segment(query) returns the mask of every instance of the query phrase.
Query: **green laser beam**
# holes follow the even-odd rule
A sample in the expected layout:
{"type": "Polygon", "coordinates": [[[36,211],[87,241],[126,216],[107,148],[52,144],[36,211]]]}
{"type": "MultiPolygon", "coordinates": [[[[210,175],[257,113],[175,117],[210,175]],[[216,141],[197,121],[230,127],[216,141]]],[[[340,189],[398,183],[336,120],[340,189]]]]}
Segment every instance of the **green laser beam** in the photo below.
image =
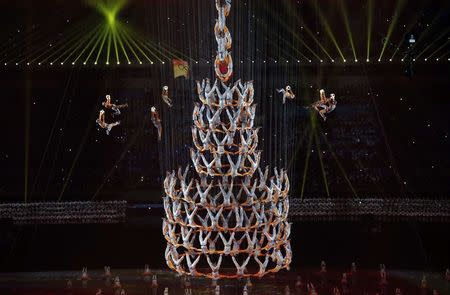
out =
{"type": "Polygon", "coordinates": [[[138,55],[134,49],[130,44],[127,39],[127,36],[122,34],[121,26],[119,26],[118,29],[121,33],[121,34],[123,37],[123,41],[124,41],[126,46],[128,46],[128,47],[131,51],[139,63],[143,63],[142,62],[138,55]]]}
{"type": "MultiPolygon", "coordinates": [[[[99,48],[96,56],[95,63],[95,65],[98,61],[103,50],[104,45],[106,41],[107,37],[109,33],[109,29],[105,24],[104,29],[104,31],[103,36],[101,40],[99,48]]],[[[93,47],[92,51],[94,51],[98,44],[97,44],[93,47]]],[[[92,52],[91,52],[88,57],[86,61],[85,62],[88,60],[92,52]]]]}
{"type": "Polygon", "coordinates": [[[433,56],[442,49],[448,44],[450,43],[450,40],[447,40],[446,42],[439,47],[428,56],[427,59],[431,58],[433,56]]]}
{"type": "Polygon", "coordinates": [[[367,60],[371,59],[370,58],[371,40],[372,36],[373,22],[373,0],[368,0],[367,5],[367,49],[367,60]]]}
{"type": "Polygon", "coordinates": [[[101,37],[101,35],[104,29],[104,25],[100,25],[100,27],[98,31],[94,37],[90,39],[89,43],[88,43],[73,61],[75,63],[81,58],[86,51],[87,50],[90,48],[91,44],[95,42],[95,44],[92,48],[91,52],[93,52],[99,41],[101,37]]]}
{"type": "Polygon", "coordinates": [[[357,60],[357,54],[355,48],[354,42],[353,41],[352,32],[350,26],[348,14],[347,9],[345,5],[343,0],[340,0],[339,2],[346,30],[347,34],[352,50],[354,57],[355,60],[357,60]]]}
{"type": "Polygon", "coordinates": [[[388,31],[381,51],[378,60],[381,60],[385,51],[386,47],[389,42],[394,29],[397,23],[400,14],[402,10],[406,3],[406,1],[404,0],[398,0],[397,2],[391,22],[388,28],[388,31]]]}

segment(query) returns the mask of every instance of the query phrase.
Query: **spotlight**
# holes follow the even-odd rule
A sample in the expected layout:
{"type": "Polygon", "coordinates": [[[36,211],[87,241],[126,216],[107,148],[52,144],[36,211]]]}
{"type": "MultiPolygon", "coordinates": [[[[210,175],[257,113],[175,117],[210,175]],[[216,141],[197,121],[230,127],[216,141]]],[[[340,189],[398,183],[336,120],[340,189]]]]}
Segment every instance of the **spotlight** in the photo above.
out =
{"type": "Polygon", "coordinates": [[[378,59],[378,62],[381,62],[381,59],[378,59]]]}
{"type": "Polygon", "coordinates": [[[27,66],[31,65],[29,64],[31,63],[27,62],[27,66]]]}
{"type": "Polygon", "coordinates": [[[425,58],[424,61],[427,61],[427,58],[425,58]]]}
{"type": "Polygon", "coordinates": [[[18,63],[16,63],[16,66],[18,66],[18,63]]]}
{"type": "Polygon", "coordinates": [[[313,60],[309,60],[309,63],[313,62],[311,61],[313,60]]]}
{"type": "Polygon", "coordinates": [[[355,59],[355,63],[359,62],[357,61],[359,60],[355,59]]]}
{"type": "Polygon", "coordinates": [[[65,63],[62,62],[59,64],[63,65],[65,63]]]}
{"type": "Polygon", "coordinates": [[[94,65],[97,65],[97,62],[94,62],[94,65]]]}
{"type": "Polygon", "coordinates": [[[130,65],[131,63],[129,60],[128,64],[130,65]]]}
{"type": "Polygon", "coordinates": [[[392,62],[392,59],[389,59],[390,62],[392,62]]]}
{"type": "Polygon", "coordinates": [[[417,60],[414,58],[413,61],[414,62],[417,60]]]}
{"type": "Polygon", "coordinates": [[[401,62],[404,62],[404,59],[401,59],[401,62]]]}
{"type": "Polygon", "coordinates": [[[264,63],[266,63],[265,59],[263,62],[264,63]]]}
{"type": "MultiPolygon", "coordinates": [[[[162,60],[162,64],[165,64],[164,60],[163,62],[162,60]]],[[[209,64],[209,61],[208,62],[209,64]]]]}
{"type": "Polygon", "coordinates": [[[106,62],[106,65],[109,65],[109,62],[106,62]]]}
{"type": "Polygon", "coordinates": [[[436,58],[436,61],[439,61],[439,58],[436,58]]]}
{"type": "Polygon", "coordinates": [[[323,63],[323,60],[320,60],[321,63],[323,63]]]}
{"type": "Polygon", "coordinates": [[[275,62],[276,63],[277,63],[276,59],[275,62]]]}
{"type": "Polygon", "coordinates": [[[345,64],[347,62],[345,58],[343,61],[345,64]]]}
{"type": "Polygon", "coordinates": [[[51,65],[53,65],[52,61],[50,64],[51,65]]]}
{"type": "Polygon", "coordinates": [[[83,65],[86,65],[86,62],[83,62],[83,65]]]}
{"type": "Polygon", "coordinates": [[[75,65],[75,62],[72,62],[72,65],[75,65]]]}
{"type": "Polygon", "coordinates": [[[197,64],[198,64],[198,61],[194,62],[197,64]]]}
{"type": "MultiPolygon", "coordinates": [[[[152,66],[154,63],[152,60],[151,62],[152,66]]],[[[142,64],[142,62],[139,63],[142,64]]],[[[198,63],[197,61],[196,63],[198,63]]]]}
{"type": "Polygon", "coordinates": [[[368,59],[366,59],[366,62],[370,62],[370,60],[368,59]]]}
{"type": "Polygon", "coordinates": [[[333,64],[335,61],[333,58],[332,60],[331,60],[333,64]]]}
{"type": "MultiPolygon", "coordinates": [[[[142,64],[142,62],[139,63],[142,64]]],[[[153,64],[153,62],[150,63],[153,64]]]]}
{"type": "Polygon", "coordinates": [[[254,60],[252,60],[252,63],[254,63],[254,60]]]}
{"type": "Polygon", "coordinates": [[[297,63],[300,63],[300,60],[297,60],[297,63]]]}
{"type": "Polygon", "coordinates": [[[117,64],[118,65],[121,63],[118,61],[117,64]]]}

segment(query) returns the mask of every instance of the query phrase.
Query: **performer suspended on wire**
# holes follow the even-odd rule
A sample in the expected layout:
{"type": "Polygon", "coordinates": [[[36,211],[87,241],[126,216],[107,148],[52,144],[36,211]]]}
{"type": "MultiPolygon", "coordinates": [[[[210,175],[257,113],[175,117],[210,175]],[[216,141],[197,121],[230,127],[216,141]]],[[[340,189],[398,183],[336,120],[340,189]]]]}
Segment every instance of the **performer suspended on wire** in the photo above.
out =
{"type": "Polygon", "coordinates": [[[277,89],[277,92],[283,94],[283,104],[285,104],[287,98],[291,100],[292,100],[296,97],[295,96],[290,86],[289,85],[284,88],[286,89],[277,89]]]}
{"type": "Polygon", "coordinates": [[[96,121],[96,122],[99,126],[101,128],[106,130],[106,133],[108,136],[112,128],[120,124],[120,121],[119,121],[112,123],[106,123],[105,120],[105,111],[100,109],[99,116],[96,121]]]}
{"type": "Polygon", "coordinates": [[[161,96],[163,100],[169,107],[169,108],[173,106],[172,101],[171,97],[170,99],[169,97],[168,90],[169,90],[168,86],[163,86],[162,92],[161,96]]]}
{"type": "Polygon", "coordinates": [[[327,118],[325,114],[328,114],[335,110],[337,103],[336,99],[335,98],[335,94],[330,94],[330,98],[326,98],[325,92],[322,88],[320,91],[320,100],[313,104],[312,106],[319,114],[323,119],[325,122],[327,118]]]}
{"type": "Polygon", "coordinates": [[[151,119],[153,124],[158,131],[158,139],[160,142],[162,135],[162,127],[160,118],[158,113],[155,107],[153,105],[151,108],[151,119]]]}
{"type": "Polygon", "coordinates": [[[121,114],[120,109],[129,107],[128,106],[128,104],[117,105],[112,103],[111,104],[111,99],[110,95],[106,95],[106,101],[104,102],[102,102],[102,104],[106,109],[110,109],[113,111],[112,115],[115,116],[117,116],[121,114]]]}

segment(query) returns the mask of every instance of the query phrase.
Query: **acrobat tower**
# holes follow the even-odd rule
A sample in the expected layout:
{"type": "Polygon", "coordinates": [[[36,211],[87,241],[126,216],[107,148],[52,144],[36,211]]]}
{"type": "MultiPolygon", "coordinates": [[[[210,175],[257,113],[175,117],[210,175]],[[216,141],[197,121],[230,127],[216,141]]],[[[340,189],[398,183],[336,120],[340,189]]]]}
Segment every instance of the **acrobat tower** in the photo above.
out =
{"type": "Polygon", "coordinates": [[[215,34],[218,45],[218,52],[215,63],[216,81],[211,87],[209,78],[197,83],[198,94],[201,104],[196,105],[193,112],[192,138],[196,149],[191,149],[191,158],[194,169],[180,169],[167,174],[164,183],[165,194],[164,205],[166,217],[163,221],[163,233],[167,242],[165,257],[168,266],[180,274],[209,277],[214,279],[262,276],[289,267],[292,256],[289,239],[291,226],[287,219],[289,204],[288,194],[289,182],[286,171],[274,169],[274,175],[269,177],[269,166],[263,172],[259,167],[261,151],[257,150],[259,128],[254,127],[255,110],[253,82],[246,82],[243,86],[239,79],[232,85],[227,83],[232,75],[232,60],[229,50],[231,46],[231,37],[225,22],[231,7],[231,0],[216,0],[216,5],[219,15],[215,27],[215,34]]]}

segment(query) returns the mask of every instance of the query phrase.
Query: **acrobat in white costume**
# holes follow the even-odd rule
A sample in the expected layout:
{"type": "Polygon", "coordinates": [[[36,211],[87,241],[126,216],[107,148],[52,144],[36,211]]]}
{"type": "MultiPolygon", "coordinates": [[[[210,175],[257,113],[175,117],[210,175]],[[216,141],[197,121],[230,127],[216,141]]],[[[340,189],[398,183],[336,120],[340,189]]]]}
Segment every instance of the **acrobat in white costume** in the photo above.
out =
{"type": "Polygon", "coordinates": [[[120,125],[120,121],[119,121],[112,123],[106,123],[105,120],[105,111],[100,109],[99,116],[96,120],[96,122],[100,128],[106,130],[106,134],[109,135],[113,127],[120,125]]]}
{"type": "Polygon", "coordinates": [[[158,133],[158,140],[160,141],[162,137],[162,129],[161,120],[159,116],[159,114],[156,109],[156,107],[152,106],[151,109],[151,120],[156,129],[157,129],[158,133]]]}
{"type": "Polygon", "coordinates": [[[163,86],[162,90],[161,97],[165,103],[169,106],[169,108],[173,106],[172,100],[173,99],[169,98],[169,91],[168,93],[169,89],[168,86],[163,86]]]}
{"type": "Polygon", "coordinates": [[[283,94],[283,104],[285,104],[286,100],[286,98],[292,100],[296,97],[295,96],[290,86],[289,85],[282,89],[277,89],[277,92],[283,94]]]}
{"type": "MultiPolygon", "coordinates": [[[[214,279],[249,277],[260,277],[289,267],[292,255],[289,238],[290,228],[287,218],[289,207],[289,181],[286,170],[274,168],[273,176],[269,175],[269,166],[264,171],[260,169],[261,151],[257,149],[259,128],[253,127],[257,108],[254,104],[254,90],[252,81],[243,83],[239,80],[232,84],[226,82],[231,78],[232,70],[230,63],[223,59],[224,65],[229,70],[226,74],[216,71],[217,80],[212,85],[210,80],[197,81],[197,92],[201,103],[195,104],[193,114],[192,138],[194,147],[190,151],[193,171],[187,169],[168,172],[164,182],[165,195],[163,200],[166,216],[163,222],[162,232],[167,242],[165,257],[168,267],[183,275],[202,276],[214,279]],[[221,269],[225,265],[234,265],[233,269],[221,269]]],[[[230,9],[231,1],[217,0],[216,5],[220,16],[215,28],[223,29],[230,9]]],[[[222,60],[223,44],[215,31],[219,49],[216,60],[222,60]]],[[[225,55],[231,57],[227,51],[225,55]]]]}
{"type": "Polygon", "coordinates": [[[111,97],[110,95],[106,95],[106,101],[101,103],[107,109],[111,109],[113,112],[112,116],[117,116],[121,114],[121,113],[120,109],[127,108],[128,106],[128,104],[124,104],[118,105],[111,103],[111,97]]]}

